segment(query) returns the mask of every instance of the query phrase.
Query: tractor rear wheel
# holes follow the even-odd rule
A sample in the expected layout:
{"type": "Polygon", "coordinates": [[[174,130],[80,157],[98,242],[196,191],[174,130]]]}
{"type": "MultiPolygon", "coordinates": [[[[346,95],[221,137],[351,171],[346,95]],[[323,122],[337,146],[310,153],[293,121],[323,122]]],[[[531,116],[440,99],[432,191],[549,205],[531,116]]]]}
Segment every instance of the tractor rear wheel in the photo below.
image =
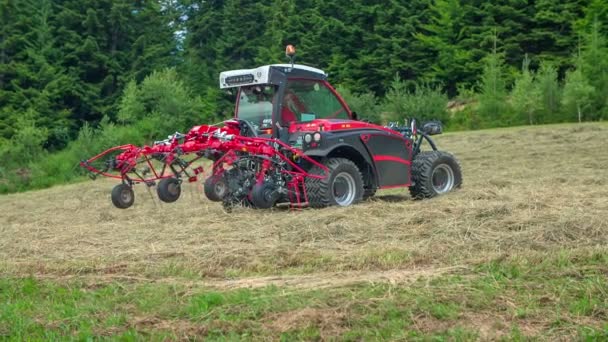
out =
{"type": "Polygon", "coordinates": [[[115,207],[122,209],[128,208],[132,206],[134,202],[134,193],[131,186],[126,184],[122,183],[115,186],[112,191],[111,196],[111,200],[115,207]]]}
{"type": "Polygon", "coordinates": [[[157,187],[157,193],[160,200],[167,203],[171,203],[176,201],[180,197],[181,193],[181,185],[179,180],[175,178],[163,178],[159,183],[157,187]]]}
{"type": "MultiPolygon", "coordinates": [[[[321,179],[307,177],[305,183],[310,207],[318,208],[337,205],[338,206],[347,206],[359,202],[362,198],[364,193],[362,176],[360,171],[356,165],[350,160],[343,158],[329,158],[322,163],[328,168],[329,172],[325,178],[321,179]]],[[[308,172],[317,175],[325,175],[325,172],[319,167],[315,166],[308,172]]]]}
{"type": "Polygon", "coordinates": [[[205,180],[204,185],[204,191],[207,198],[212,201],[217,202],[222,201],[227,191],[227,185],[222,174],[217,174],[211,176],[205,180]]]}
{"type": "Polygon", "coordinates": [[[456,158],[451,154],[447,152],[437,151],[425,151],[418,154],[414,159],[412,165],[412,186],[409,188],[411,196],[415,199],[431,198],[436,196],[441,195],[461,186],[462,182],[462,176],[460,164],[456,158]]]}

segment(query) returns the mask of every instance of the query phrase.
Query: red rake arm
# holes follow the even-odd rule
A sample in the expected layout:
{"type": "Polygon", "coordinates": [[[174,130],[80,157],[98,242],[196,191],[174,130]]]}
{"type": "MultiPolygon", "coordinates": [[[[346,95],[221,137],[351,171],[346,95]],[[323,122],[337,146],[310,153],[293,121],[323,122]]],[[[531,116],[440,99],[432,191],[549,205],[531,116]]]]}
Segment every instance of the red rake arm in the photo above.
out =
{"type": "Polygon", "coordinates": [[[138,147],[130,144],[111,148],[81,163],[82,167],[90,171],[93,177],[99,175],[121,180],[128,185],[144,182],[149,185],[155,184],[156,181],[168,178],[182,178],[182,173],[191,182],[195,182],[203,171],[202,166],[194,168],[192,164],[197,160],[204,157],[214,160],[213,175],[220,175],[227,171],[224,167],[232,168],[239,160],[251,158],[259,161],[254,180],[255,184],[263,184],[270,175],[282,174],[288,191],[290,204],[300,207],[305,202],[309,202],[304,180],[308,177],[322,179],[328,176],[329,170],[325,166],[298,150],[277,139],[241,136],[239,124],[236,120],[228,120],[222,128],[204,125],[194,127],[185,135],[177,133],[162,141],[157,141],[151,146],[138,147]],[[303,161],[322,170],[322,174],[312,174],[307,172],[298,160],[303,161]],[[106,158],[101,167],[97,166],[106,158]],[[159,161],[163,166],[158,166],[159,161]]]}

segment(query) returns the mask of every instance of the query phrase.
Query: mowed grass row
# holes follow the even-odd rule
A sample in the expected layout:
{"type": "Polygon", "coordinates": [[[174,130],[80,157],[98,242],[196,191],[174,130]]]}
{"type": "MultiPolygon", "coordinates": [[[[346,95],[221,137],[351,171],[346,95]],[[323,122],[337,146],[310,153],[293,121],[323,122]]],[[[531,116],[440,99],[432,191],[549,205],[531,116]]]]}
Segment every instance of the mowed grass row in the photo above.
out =
{"type": "Polygon", "coordinates": [[[362,339],[455,340],[492,339],[519,340],[534,337],[547,340],[562,339],[602,340],[608,339],[608,252],[599,249],[582,253],[563,252],[546,257],[502,259],[474,266],[469,270],[441,276],[420,278],[407,286],[372,282],[355,286],[307,290],[303,291],[272,286],[258,289],[242,289],[222,292],[178,283],[173,284],[116,282],[100,285],[77,282],[60,282],[27,278],[3,278],[0,283],[0,338],[11,340],[45,339],[50,340],[102,338],[127,340],[238,339],[250,340],[279,339],[329,339],[358,340],[362,339]]]}
{"type": "Polygon", "coordinates": [[[608,245],[608,154],[603,147],[608,139],[608,123],[513,128],[448,134],[436,137],[439,147],[455,154],[461,162],[464,176],[463,188],[434,200],[412,201],[406,189],[380,191],[375,198],[351,207],[301,211],[244,209],[226,213],[219,204],[205,199],[198,184],[185,184],[181,199],[171,204],[159,203],[154,188],[136,187],[136,204],[126,211],[113,208],[108,194],[116,182],[106,179],[0,197],[0,273],[16,275],[123,275],[148,278],[179,277],[198,279],[326,272],[457,266],[488,261],[507,254],[608,245]]]}
{"type": "Polygon", "coordinates": [[[465,183],[460,190],[432,200],[412,201],[405,190],[381,191],[376,198],[352,207],[302,211],[241,209],[226,214],[219,204],[204,200],[196,183],[184,186],[184,198],[171,205],[161,204],[142,187],[136,189],[136,206],[127,210],[113,209],[108,194],[114,183],[104,180],[0,197],[0,339],[85,339],[92,337],[135,339],[319,339],[446,339],[450,340],[539,338],[550,340],[559,339],[608,340],[607,294],[608,272],[608,154],[603,150],[608,136],[607,123],[588,124],[527,127],[447,134],[437,138],[440,148],[453,152],[461,160],[465,183]],[[272,280],[291,277],[289,282],[272,280]]]}

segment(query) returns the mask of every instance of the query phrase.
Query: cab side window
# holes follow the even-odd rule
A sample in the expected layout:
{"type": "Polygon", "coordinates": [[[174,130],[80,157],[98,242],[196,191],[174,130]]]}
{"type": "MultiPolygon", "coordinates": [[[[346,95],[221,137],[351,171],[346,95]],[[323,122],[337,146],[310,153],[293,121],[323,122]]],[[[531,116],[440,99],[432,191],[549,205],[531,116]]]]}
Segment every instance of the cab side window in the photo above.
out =
{"type": "Polygon", "coordinates": [[[289,80],[286,89],[283,102],[283,108],[292,112],[295,116],[297,121],[305,122],[317,119],[327,119],[331,118],[340,119],[348,119],[348,113],[344,107],[336,97],[332,91],[321,82],[309,80],[289,80]]]}

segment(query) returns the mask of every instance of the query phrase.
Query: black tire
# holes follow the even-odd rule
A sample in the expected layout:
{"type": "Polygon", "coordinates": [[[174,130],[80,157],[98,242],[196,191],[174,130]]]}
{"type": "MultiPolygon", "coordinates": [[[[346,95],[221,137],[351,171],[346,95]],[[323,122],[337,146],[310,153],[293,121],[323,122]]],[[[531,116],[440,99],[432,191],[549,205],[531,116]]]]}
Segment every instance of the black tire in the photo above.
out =
{"type": "Polygon", "coordinates": [[[213,175],[205,180],[204,185],[204,191],[207,198],[212,201],[217,202],[222,201],[227,191],[227,186],[222,175],[213,175]]]}
{"type": "MultiPolygon", "coordinates": [[[[326,178],[320,179],[307,177],[305,183],[310,207],[319,208],[330,206],[347,206],[360,202],[364,193],[362,176],[360,171],[356,165],[350,160],[343,158],[329,158],[322,163],[329,169],[329,173],[326,178]]],[[[308,173],[319,175],[325,174],[321,168],[314,166],[308,173]]]]}
{"type": "Polygon", "coordinates": [[[179,180],[175,178],[165,178],[159,181],[157,188],[157,193],[160,200],[167,203],[171,203],[177,201],[181,194],[181,184],[179,180]]]}
{"type": "Polygon", "coordinates": [[[460,165],[457,159],[451,154],[447,152],[437,151],[425,151],[419,153],[414,159],[412,165],[412,186],[409,188],[411,196],[415,199],[431,198],[448,192],[460,187],[462,183],[462,174],[460,165]]]}
{"type": "Polygon", "coordinates": [[[124,209],[128,208],[132,206],[134,202],[134,193],[131,186],[123,183],[115,186],[111,193],[111,198],[112,202],[116,208],[124,209]]]}
{"type": "Polygon", "coordinates": [[[377,192],[377,188],[373,187],[375,188],[370,188],[364,189],[363,198],[362,197],[363,201],[364,201],[374,196],[375,196],[376,192],[377,192]]]}
{"type": "Polygon", "coordinates": [[[260,184],[255,184],[251,192],[251,203],[255,208],[262,209],[268,209],[273,207],[276,203],[280,195],[277,191],[275,185],[268,183],[264,183],[260,184]]]}

